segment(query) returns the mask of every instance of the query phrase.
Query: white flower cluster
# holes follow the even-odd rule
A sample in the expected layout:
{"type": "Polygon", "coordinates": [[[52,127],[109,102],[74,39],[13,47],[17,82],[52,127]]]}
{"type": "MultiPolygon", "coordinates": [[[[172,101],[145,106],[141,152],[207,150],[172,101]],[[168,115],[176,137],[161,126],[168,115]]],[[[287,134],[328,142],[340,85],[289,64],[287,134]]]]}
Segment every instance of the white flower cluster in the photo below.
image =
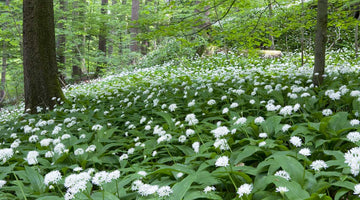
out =
{"type": "Polygon", "coordinates": [[[87,172],[83,172],[79,174],[72,174],[65,178],[65,182],[64,185],[67,189],[67,191],[64,197],[66,199],[64,200],[69,200],[74,198],[76,193],[86,190],[86,185],[89,181],[91,178],[90,174],[87,172]]]}
{"type": "Polygon", "coordinates": [[[141,180],[137,180],[132,183],[132,189],[133,191],[137,191],[141,196],[148,196],[157,193],[158,197],[162,197],[171,196],[169,195],[174,192],[173,191],[169,186],[164,186],[160,187],[157,185],[144,184],[141,180]]]}
{"type": "Polygon", "coordinates": [[[112,172],[100,171],[102,172],[97,172],[92,179],[92,183],[95,185],[100,186],[104,185],[105,183],[109,183],[114,180],[118,179],[120,176],[120,171],[118,170],[116,170],[112,172]]]}
{"type": "Polygon", "coordinates": [[[62,177],[61,173],[57,170],[53,171],[52,171],[46,174],[44,178],[44,184],[48,186],[50,185],[48,184],[57,184],[62,178],[62,177]]]}
{"type": "Polygon", "coordinates": [[[345,162],[351,169],[351,173],[355,176],[357,176],[359,174],[360,166],[360,147],[355,147],[351,149],[346,153],[345,152],[344,158],[345,156],[345,162]]]}

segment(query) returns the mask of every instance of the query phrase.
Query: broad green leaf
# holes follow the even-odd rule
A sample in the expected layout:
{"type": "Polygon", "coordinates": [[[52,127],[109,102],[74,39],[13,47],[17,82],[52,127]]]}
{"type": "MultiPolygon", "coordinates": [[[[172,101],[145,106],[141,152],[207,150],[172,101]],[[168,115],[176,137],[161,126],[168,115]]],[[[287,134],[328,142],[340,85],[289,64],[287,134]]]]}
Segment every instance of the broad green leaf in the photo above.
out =
{"type": "Polygon", "coordinates": [[[283,117],[281,116],[272,116],[268,118],[264,121],[266,122],[261,123],[261,126],[263,130],[264,131],[270,135],[270,134],[274,134],[276,128],[280,123],[283,117]]]}
{"type": "Polygon", "coordinates": [[[184,200],[203,199],[220,200],[224,199],[220,196],[216,194],[214,193],[216,192],[211,192],[205,193],[202,191],[190,191],[185,195],[184,200]]]}
{"type": "Polygon", "coordinates": [[[40,193],[40,194],[45,192],[45,189],[46,187],[44,183],[44,179],[37,171],[30,167],[26,166],[25,165],[25,169],[28,180],[29,179],[31,186],[33,189],[35,193],[40,193]]]}
{"type": "Polygon", "coordinates": [[[119,200],[119,198],[114,195],[110,193],[105,191],[100,191],[102,192],[96,192],[91,195],[91,196],[93,199],[94,200],[119,200]]]}
{"type": "Polygon", "coordinates": [[[239,151],[233,152],[230,159],[233,161],[234,165],[237,165],[246,158],[261,150],[261,148],[254,146],[248,145],[241,151],[239,151]]]}
{"type": "Polygon", "coordinates": [[[302,200],[306,199],[310,197],[309,193],[303,189],[302,188],[297,182],[291,181],[287,181],[286,179],[279,177],[273,176],[269,176],[269,177],[276,186],[277,187],[286,187],[290,190],[289,191],[285,193],[285,194],[288,199],[295,200],[302,200]]]}
{"type": "Polygon", "coordinates": [[[173,193],[172,194],[169,198],[169,200],[178,200],[183,199],[186,193],[189,189],[193,182],[196,180],[197,176],[196,174],[193,174],[189,175],[181,181],[175,184],[172,189],[173,189],[173,193]]]}
{"type": "Polygon", "coordinates": [[[175,129],[175,125],[171,118],[170,114],[169,113],[161,112],[154,112],[155,114],[160,116],[165,120],[168,125],[170,130],[174,130],[175,129]]]}

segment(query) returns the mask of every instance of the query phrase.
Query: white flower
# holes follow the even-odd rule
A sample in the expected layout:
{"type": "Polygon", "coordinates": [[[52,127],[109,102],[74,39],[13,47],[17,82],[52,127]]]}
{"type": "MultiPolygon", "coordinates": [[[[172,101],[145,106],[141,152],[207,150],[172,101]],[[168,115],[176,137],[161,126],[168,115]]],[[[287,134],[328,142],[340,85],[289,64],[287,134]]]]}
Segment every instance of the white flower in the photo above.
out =
{"type": "Polygon", "coordinates": [[[178,139],[178,140],[180,143],[184,143],[186,140],[186,136],[185,135],[181,135],[178,139]]]}
{"type": "Polygon", "coordinates": [[[62,143],[58,143],[54,148],[54,152],[60,155],[65,152],[65,145],[62,143]]]}
{"type": "Polygon", "coordinates": [[[111,181],[119,178],[120,176],[120,172],[117,170],[114,171],[110,173],[109,173],[105,171],[97,172],[92,179],[92,183],[96,185],[101,186],[106,183],[110,183],[111,181]]]}
{"type": "Polygon", "coordinates": [[[359,174],[360,164],[360,147],[355,147],[351,149],[346,153],[345,152],[344,158],[345,156],[345,162],[351,169],[351,173],[355,176],[357,176],[359,174]]]}
{"type": "Polygon", "coordinates": [[[200,143],[198,142],[194,142],[192,145],[192,147],[195,153],[199,153],[199,151],[200,143]]]}
{"type": "Polygon", "coordinates": [[[265,146],[267,144],[265,143],[267,142],[263,141],[259,143],[258,146],[261,147],[265,146]]]}
{"type": "Polygon", "coordinates": [[[128,154],[123,154],[119,157],[119,161],[121,161],[127,159],[128,159],[128,154]]]}
{"type": "Polygon", "coordinates": [[[186,132],[186,136],[188,137],[196,133],[195,132],[193,129],[187,129],[186,132]]]}
{"type": "Polygon", "coordinates": [[[228,108],[224,108],[222,112],[222,114],[225,114],[229,112],[229,109],[228,108]]]}
{"type": "Polygon", "coordinates": [[[347,136],[347,140],[348,138],[351,142],[355,143],[359,141],[360,139],[360,133],[356,131],[354,132],[349,132],[347,136]]]}
{"type": "Polygon", "coordinates": [[[91,177],[88,172],[83,172],[79,174],[72,174],[65,178],[65,181],[64,185],[67,189],[67,191],[65,195],[66,198],[64,199],[72,199],[76,193],[86,190],[86,186],[87,182],[91,179],[91,177]]]}
{"type": "Polygon", "coordinates": [[[170,196],[171,193],[173,193],[173,190],[168,186],[164,186],[160,187],[157,191],[157,195],[158,193],[159,197],[170,196]]]}
{"type": "Polygon", "coordinates": [[[329,116],[333,114],[334,113],[330,110],[332,109],[324,109],[322,112],[323,115],[325,116],[329,116]]]}
{"type": "Polygon", "coordinates": [[[79,155],[83,155],[84,153],[84,149],[80,148],[78,148],[74,151],[74,155],[78,156],[79,155]]]}
{"type": "Polygon", "coordinates": [[[235,102],[231,104],[230,107],[231,108],[235,108],[239,106],[239,104],[235,102]]]}
{"type": "Polygon", "coordinates": [[[240,199],[244,194],[249,195],[251,192],[253,188],[254,187],[250,184],[244,184],[242,185],[238,188],[237,193],[239,195],[240,199]]]}
{"type": "Polygon", "coordinates": [[[169,142],[172,138],[172,135],[168,134],[164,134],[166,135],[162,135],[162,136],[158,138],[157,142],[158,144],[164,141],[165,141],[169,142]]]}
{"type": "Polygon", "coordinates": [[[54,156],[54,152],[52,151],[47,151],[45,154],[45,158],[50,158],[54,156]]]}
{"type": "Polygon", "coordinates": [[[218,158],[215,163],[215,166],[220,167],[224,167],[229,166],[229,158],[226,156],[222,156],[218,158]]]}
{"type": "Polygon", "coordinates": [[[88,152],[94,152],[96,150],[96,146],[94,145],[90,145],[90,147],[89,145],[85,151],[88,152]]]}
{"type": "Polygon", "coordinates": [[[234,124],[236,125],[241,124],[242,125],[246,123],[247,119],[244,117],[242,117],[238,119],[237,120],[234,124]]]}
{"type": "Polygon", "coordinates": [[[301,154],[305,156],[310,156],[311,154],[311,152],[309,148],[302,148],[299,152],[299,154],[301,154]]]}
{"type": "Polygon", "coordinates": [[[267,138],[268,137],[267,133],[260,133],[259,136],[261,138],[267,138]]]}
{"type": "Polygon", "coordinates": [[[56,184],[60,181],[62,177],[61,173],[57,170],[53,171],[52,171],[46,174],[44,178],[44,184],[48,186],[50,185],[48,184],[56,184]]]}
{"type": "Polygon", "coordinates": [[[289,191],[287,187],[280,187],[282,186],[276,188],[276,192],[278,192],[282,194],[284,194],[284,193],[289,191]]]}
{"type": "Polygon", "coordinates": [[[253,99],[252,99],[248,102],[251,104],[255,104],[255,100],[253,99]]]}
{"type": "Polygon", "coordinates": [[[153,151],[152,153],[152,157],[156,156],[157,155],[157,151],[153,151]]]}
{"type": "Polygon", "coordinates": [[[211,191],[215,191],[217,189],[213,186],[206,186],[203,191],[204,191],[205,195],[206,194],[211,191]]]}
{"type": "Polygon", "coordinates": [[[169,105],[168,109],[172,112],[174,112],[176,110],[177,106],[176,104],[173,104],[169,105]]]}
{"type": "Polygon", "coordinates": [[[30,165],[34,165],[38,163],[37,158],[38,155],[39,157],[39,152],[35,151],[29,151],[27,155],[27,158],[25,159],[28,163],[30,165]]]}
{"type": "Polygon", "coordinates": [[[176,177],[179,178],[181,178],[184,174],[182,172],[178,172],[180,173],[177,173],[176,177]]]}
{"type": "Polygon", "coordinates": [[[300,147],[302,145],[302,141],[299,137],[295,136],[292,136],[290,139],[290,143],[297,147],[300,147]]]}
{"type": "Polygon", "coordinates": [[[197,120],[195,114],[189,114],[185,117],[185,121],[188,122],[189,125],[194,125],[198,124],[199,121],[197,120]]]}
{"type": "Polygon", "coordinates": [[[216,104],[216,101],[212,99],[207,102],[208,105],[212,105],[216,104]]]}
{"type": "Polygon", "coordinates": [[[273,175],[281,177],[289,181],[291,178],[288,172],[287,172],[283,170],[280,170],[278,171],[273,175]]]}
{"type": "Polygon", "coordinates": [[[280,114],[285,116],[290,115],[292,114],[293,108],[292,106],[286,106],[282,108],[279,113],[280,114]]]}
{"type": "Polygon", "coordinates": [[[70,138],[72,137],[68,134],[65,134],[61,136],[61,140],[65,140],[70,138]]]}
{"type": "Polygon", "coordinates": [[[38,137],[37,135],[33,135],[29,137],[29,142],[33,143],[37,142],[39,138],[38,137]]]}
{"type": "Polygon", "coordinates": [[[350,124],[353,126],[359,125],[360,123],[360,121],[356,119],[354,119],[350,121],[350,124]]]}
{"type": "Polygon", "coordinates": [[[323,168],[326,169],[328,167],[326,163],[324,162],[326,161],[320,160],[316,160],[315,162],[314,160],[310,166],[313,170],[317,171],[321,171],[319,170],[323,168]]]}
{"type": "Polygon", "coordinates": [[[287,124],[285,124],[284,126],[283,124],[282,131],[285,132],[289,130],[290,127],[291,129],[291,126],[287,124]]]}
{"type": "Polygon", "coordinates": [[[0,180],[0,190],[7,182],[4,180],[0,180]]]}
{"type": "Polygon", "coordinates": [[[263,117],[260,116],[260,117],[255,118],[254,122],[257,124],[260,124],[264,122],[265,121],[263,117]]]}
{"type": "Polygon", "coordinates": [[[354,187],[354,193],[355,195],[359,195],[360,197],[360,184],[356,184],[354,187]]]}
{"type": "Polygon", "coordinates": [[[140,171],[136,174],[138,174],[142,176],[146,176],[147,174],[148,173],[144,171],[140,171]]]}
{"type": "Polygon", "coordinates": [[[46,139],[42,139],[40,142],[40,145],[43,146],[49,146],[50,144],[51,142],[52,144],[53,139],[49,138],[44,138],[46,139]]]}
{"type": "Polygon", "coordinates": [[[195,100],[192,100],[192,101],[188,103],[188,107],[191,107],[195,105],[195,100]]]}
{"type": "Polygon", "coordinates": [[[228,134],[230,131],[227,127],[223,126],[219,126],[221,127],[218,127],[210,132],[213,133],[215,138],[219,138],[228,134]]]}
{"type": "Polygon", "coordinates": [[[104,127],[98,124],[95,125],[93,125],[92,128],[93,131],[98,131],[102,129],[104,127]]]}
{"type": "Polygon", "coordinates": [[[216,148],[220,148],[220,150],[229,150],[230,148],[228,144],[226,139],[221,139],[217,138],[214,143],[214,147],[216,148]]]}

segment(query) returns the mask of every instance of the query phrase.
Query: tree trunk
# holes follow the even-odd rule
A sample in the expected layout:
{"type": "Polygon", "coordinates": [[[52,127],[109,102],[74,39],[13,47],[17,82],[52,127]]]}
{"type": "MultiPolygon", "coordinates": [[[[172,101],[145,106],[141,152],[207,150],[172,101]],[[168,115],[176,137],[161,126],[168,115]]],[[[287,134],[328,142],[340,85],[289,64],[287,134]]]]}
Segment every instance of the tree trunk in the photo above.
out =
{"type": "Polygon", "coordinates": [[[23,0],[23,33],[24,55],[23,62],[24,74],[25,108],[26,112],[35,113],[37,112],[37,106],[44,110],[49,109],[53,109],[55,104],[60,103],[56,99],[65,100],[65,98],[60,86],[57,74],[58,70],[56,60],[55,30],[54,21],[53,0],[23,0]]]}
{"type": "MultiPolygon", "coordinates": [[[[5,41],[3,41],[3,45],[2,60],[2,67],[1,78],[0,95],[0,103],[1,105],[5,98],[5,93],[6,79],[7,61],[7,42],[5,41]]],[[[6,0],[6,6],[9,6],[10,0],[6,0]]],[[[6,28],[6,23],[5,26],[4,24],[5,28],[6,28]]]]}
{"type": "Polygon", "coordinates": [[[133,52],[139,52],[139,43],[136,39],[136,37],[139,32],[138,27],[137,28],[138,24],[136,21],[139,19],[139,0],[132,0],[132,11],[131,16],[132,26],[130,29],[131,38],[132,40],[130,46],[130,50],[133,52]]]}
{"type": "MultiPolygon", "coordinates": [[[[275,49],[275,43],[274,38],[272,34],[273,29],[272,27],[272,23],[270,22],[270,34],[269,38],[271,42],[271,44],[270,49],[273,50],[275,49]]],[[[269,0],[268,9],[269,7],[269,19],[270,21],[272,20],[273,12],[272,6],[272,2],[273,1],[269,0]]]]}
{"type": "Polygon", "coordinates": [[[313,83],[316,87],[317,86],[321,85],[323,82],[323,77],[325,65],[325,53],[326,49],[327,33],[327,14],[328,0],[318,0],[317,13],[317,23],[316,27],[315,46],[315,64],[313,74],[313,83]]]}
{"type": "Polygon", "coordinates": [[[65,29],[64,24],[65,19],[66,21],[66,16],[65,14],[66,10],[66,6],[67,2],[65,0],[61,0],[59,1],[60,5],[61,15],[62,17],[60,18],[61,22],[59,24],[58,22],[58,27],[61,31],[61,33],[58,37],[57,46],[57,55],[59,68],[61,71],[65,70],[65,64],[66,60],[65,55],[65,51],[66,37],[64,33],[65,29]]]}
{"type": "MultiPolygon", "coordinates": [[[[113,52],[114,46],[114,41],[111,37],[107,40],[109,40],[108,48],[107,49],[109,57],[111,57],[113,52]]],[[[116,27],[112,27],[111,34],[112,37],[116,35],[116,31],[113,29],[116,27]]],[[[112,0],[112,6],[115,6],[117,4],[117,0],[112,0]]],[[[112,16],[116,15],[116,13],[111,13],[112,16]]],[[[114,11],[114,9],[111,10],[114,11]]]]}
{"type": "MultiPolygon", "coordinates": [[[[72,79],[76,82],[77,82],[81,79],[83,74],[81,69],[85,67],[85,36],[81,34],[77,34],[75,39],[73,39],[77,42],[74,46],[73,50],[74,58],[76,59],[72,59],[72,79]]],[[[85,22],[84,18],[85,12],[84,14],[83,9],[85,2],[84,0],[77,0],[73,2],[73,10],[80,10],[78,11],[73,11],[73,27],[80,26],[75,23],[79,23],[81,25],[85,22]]],[[[82,33],[85,30],[81,30],[82,33]]],[[[85,29],[84,26],[83,29],[85,29]]]]}
{"type": "MultiPolygon", "coordinates": [[[[304,28],[302,25],[301,30],[301,66],[305,65],[304,64],[304,43],[305,39],[304,34],[304,28]]],[[[302,8],[302,20],[304,16],[304,0],[301,0],[302,8]]],[[[303,22],[302,24],[304,24],[303,22]]]]}
{"type": "Polygon", "coordinates": [[[355,57],[358,58],[358,50],[359,46],[358,41],[359,25],[359,18],[360,17],[356,18],[356,22],[355,33],[355,57]]]}
{"type": "MultiPolygon", "coordinates": [[[[98,76],[103,73],[101,71],[106,63],[105,61],[106,57],[106,34],[107,36],[106,24],[104,20],[100,28],[99,37],[99,43],[98,48],[102,53],[103,56],[102,61],[99,62],[96,68],[96,76],[98,76]]],[[[104,7],[108,5],[108,0],[102,0],[101,5],[102,5],[101,9],[101,13],[102,15],[106,15],[107,9],[104,7]]]]}

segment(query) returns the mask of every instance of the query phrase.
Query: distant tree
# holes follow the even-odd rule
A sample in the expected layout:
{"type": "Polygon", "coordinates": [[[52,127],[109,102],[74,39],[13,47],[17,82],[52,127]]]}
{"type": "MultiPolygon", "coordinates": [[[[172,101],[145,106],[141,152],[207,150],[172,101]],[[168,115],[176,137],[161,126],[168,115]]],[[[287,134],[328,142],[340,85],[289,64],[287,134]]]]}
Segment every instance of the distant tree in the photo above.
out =
{"type": "MultiPolygon", "coordinates": [[[[57,60],[60,71],[64,72],[65,70],[66,57],[65,56],[66,36],[64,32],[65,32],[65,26],[66,16],[65,14],[67,5],[67,1],[65,0],[59,0],[61,13],[60,21],[57,25],[58,28],[61,32],[57,39],[57,60]]],[[[64,85],[65,85],[65,76],[61,73],[59,73],[60,77],[61,84],[64,85]]]]}
{"type": "MultiPolygon", "coordinates": [[[[106,51],[106,46],[107,42],[106,41],[106,37],[107,33],[106,24],[104,20],[102,20],[102,23],[100,27],[99,36],[98,50],[102,52],[103,59],[102,57],[101,62],[99,62],[97,67],[96,70],[96,76],[99,76],[101,73],[101,68],[102,70],[104,63],[105,65],[106,51]]],[[[107,11],[106,7],[108,4],[108,0],[102,0],[101,3],[101,13],[102,15],[106,15],[107,11]]]]}
{"type": "Polygon", "coordinates": [[[58,102],[57,99],[63,101],[65,98],[60,86],[58,78],[58,71],[56,59],[55,32],[54,19],[53,0],[23,0],[23,33],[24,55],[23,63],[24,75],[25,108],[26,112],[37,113],[37,107],[44,109],[53,109],[58,102]]]}
{"type": "Polygon", "coordinates": [[[315,64],[313,74],[313,84],[317,86],[321,85],[323,82],[323,77],[325,65],[325,53],[326,49],[327,33],[327,18],[328,0],[318,0],[317,11],[317,23],[316,27],[315,46],[315,64]]]}
{"type": "MultiPolygon", "coordinates": [[[[0,95],[0,104],[4,101],[5,97],[5,90],[6,80],[7,62],[7,53],[6,48],[7,50],[7,43],[4,39],[3,41],[2,64],[1,78],[0,95]]],[[[6,0],[6,6],[9,6],[10,0],[6,0]]]]}
{"type": "Polygon", "coordinates": [[[139,10],[140,8],[139,3],[140,5],[139,0],[132,0],[132,10],[131,15],[132,27],[130,28],[130,32],[132,40],[130,46],[130,50],[133,52],[139,52],[139,43],[136,39],[137,34],[139,33],[139,29],[137,26],[137,21],[139,18],[139,10]]]}

